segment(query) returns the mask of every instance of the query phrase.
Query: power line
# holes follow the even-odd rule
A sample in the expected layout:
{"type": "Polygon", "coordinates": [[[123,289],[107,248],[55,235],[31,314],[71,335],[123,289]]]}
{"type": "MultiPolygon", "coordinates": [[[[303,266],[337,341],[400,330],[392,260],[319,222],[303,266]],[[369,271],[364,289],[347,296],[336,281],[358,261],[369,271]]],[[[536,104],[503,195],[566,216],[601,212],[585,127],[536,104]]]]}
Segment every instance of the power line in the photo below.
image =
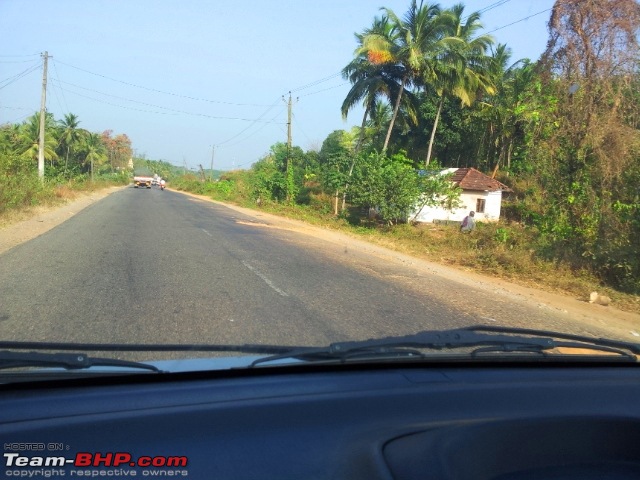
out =
{"type": "Polygon", "coordinates": [[[146,110],[116,104],[78,93],[71,90],[67,90],[63,88],[58,85],[57,87],[59,89],[84,98],[108,105],[129,110],[137,111],[147,113],[159,114],[164,115],[178,115],[178,113],[162,112],[146,110]]]}
{"type": "Polygon", "coordinates": [[[546,9],[541,11],[510,23],[494,29],[488,32],[486,32],[487,35],[502,29],[513,25],[529,19],[544,13],[552,10],[552,8],[548,8],[546,9]]]}
{"type": "Polygon", "coordinates": [[[312,92],[307,94],[301,95],[301,97],[304,97],[313,95],[324,92],[325,91],[337,88],[350,84],[350,82],[346,82],[330,87],[320,90],[312,92]]]}
{"type": "MultiPolygon", "coordinates": [[[[270,121],[263,122],[263,125],[258,129],[240,141],[239,141],[227,146],[233,146],[241,143],[248,138],[261,130],[265,126],[270,123],[278,123],[274,121],[280,113],[279,111],[270,121]]],[[[224,145],[236,138],[252,127],[257,121],[240,131],[240,132],[224,141],[217,144],[217,146],[224,145]]],[[[259,116],[257,120],[259,120],[267,114],[274,107],[279,103],[280,99],[279,98],[264,112],[259,116]]]]}
{"type": "Polygon", "coordinates": [[[294,92],[306,89],[324,82],[328,81],[338,76],[342,76],[342,72],[338,72],[333,74],[315,81],[309,83],[299,87],[292,89],[291,92],[294,92]]]}
{"type": "Polygon", "coordinates": [[[26,60],[10,61],[0,60],[0,63],[5,64],[11,64],[24,63],[28,63],[33,62],[33,59],[29,59],[31,60],[26,60]]]}
{"type": "Polygon", "coordinates": [[[498,0],[498,1],[483,8],[476,12],[481,14],[503,5],[512,0],[498,0]]]}
{"type": "MultiPolygon", "coordinates": [[[[182,114],[193,116],[215,119],[228,120],[236,120],[254,122],[259,122],[261,119],[254,119],[239,117],[216,116],[203,113],[197,113],[174,109],[144,102],[137,101],[100,92],[71,84],[74,86],[81,89],[91,91],[106,96],[115,98],[133,103],[160,109],[167,110],[167,112],[157,112],[133,108],[109,102],[85,95],[79,93],[72,90],[65,89],[58,85],[61,90],[101,103],[121,108],[144,112],[148,113],[167,114],[175,115],[182,114]]],[[[58,82],[67,84],[70,82],[58,82]]]]}
{"type": "MultiPolygon", "coordinates": [[[[54,65],[54,69],[56,76],[57,81],[60,82],[60,77],[58,73],[56,63],[54,59],[53,63],[54,65]]],[[[64,103],[66,107],[66,111],[70,113],[66,99],[64,95],[64,91],[61,90],[61,94],[63,98],[64,103]]]]}
{"type": "Polygon", "coordinates": [[[312,141],[306,133],[299,122],[298,121],[297,116],[294,114],[292,114],[292,117],[295,121],[296,119],[296,125],[310,144],[312,141]]]}
{"type": "Polygon", "coordinates": [[[13,76],[0,81],[0,89],[2,89],[18,80],[35,71],[41,67],[39,61],[38,63],[13,76]]]}
{"type": "Polygon", "coordinates": [[[21,58],[30,57],[39,56],[42,54],[38,53],[34,53],[36,54],[18,55],[4,55],[0,54],[0,58],[21,58]]]}
{"type": "Polygon", "coordinates": [[[211,103],[239,106],[257,106],[262,107],[267,106],[262,104],[240,103],[228,102],[201,98],[169,92],[139,85],[124,81],[86,70],[82,68],[74,66],[64,62],[59,61],[59,63],[83,72],[109,80],[129,86],[153,92],[196,101],[201,101],[211,103]]]}

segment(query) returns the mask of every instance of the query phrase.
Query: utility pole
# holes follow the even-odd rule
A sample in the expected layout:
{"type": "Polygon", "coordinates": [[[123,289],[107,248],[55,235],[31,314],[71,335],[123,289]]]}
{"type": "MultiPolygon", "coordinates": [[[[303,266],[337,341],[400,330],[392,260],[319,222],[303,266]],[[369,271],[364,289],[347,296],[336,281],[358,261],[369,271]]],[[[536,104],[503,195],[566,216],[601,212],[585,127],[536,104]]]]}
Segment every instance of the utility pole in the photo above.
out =
{"type": "MultiPolygon", "coordinates": [[[[287,135],[287,147],[286,170],[286,200],[287,202],[291,200],[291,181],[290,177],[291,169],[291,160],[292,138],[291,132],[292,116],[292,102],[291,91],[289,91],[289,96],[287,104],[288,108],[287,135]]],[[[283,100],[284,102],[284,95],[283,100]]]]}
{"type": "Polygon", "coordinates": [[[47,77],[48,58],[49,58],[47,50],[45,51],[43,56],[44,60],[43,67],[43,75],[41,99],[39,135],[38,164],[38,176],[43,183],[44,181],[44,158],[45,136],[46,99],[47,77]]]}
{"type": "Polygon", "coordinates": [[[210,171],[210,181],[214,180],[213,179],[213,169],[214,159],[215,149],[215,145],[213,145],[212,148],[211,164],[210,171]]]}

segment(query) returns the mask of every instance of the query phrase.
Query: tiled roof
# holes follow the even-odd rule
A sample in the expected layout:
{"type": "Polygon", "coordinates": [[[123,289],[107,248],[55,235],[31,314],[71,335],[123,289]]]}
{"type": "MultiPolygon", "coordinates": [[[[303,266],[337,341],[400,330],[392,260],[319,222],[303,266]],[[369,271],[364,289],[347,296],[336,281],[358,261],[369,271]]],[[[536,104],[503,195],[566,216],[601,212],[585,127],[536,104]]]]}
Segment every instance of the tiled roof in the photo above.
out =
{"type": "Polygon", "coordinates": [[[460,168],[455,170],[452,179],[453,182],[458,184],[463,190],[486,191],[500,191],[509,192],[513,191],[509,187],[494,179],[482,173],[474,168],[460,168]]]}

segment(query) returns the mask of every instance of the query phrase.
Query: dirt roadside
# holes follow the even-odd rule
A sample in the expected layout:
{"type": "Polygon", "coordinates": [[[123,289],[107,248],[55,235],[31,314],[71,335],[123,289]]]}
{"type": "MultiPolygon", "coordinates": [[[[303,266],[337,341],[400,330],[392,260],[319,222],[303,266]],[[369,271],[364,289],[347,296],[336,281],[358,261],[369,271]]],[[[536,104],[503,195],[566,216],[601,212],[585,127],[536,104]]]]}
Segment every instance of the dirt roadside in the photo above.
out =
{"type": "MultiPolygon", "coordinates": [[[[284,229],[301,233],[394,261],[398,261],[437,275],[496,293],[515,296],[520,300],[531,302],[534,306],[554,309],[591,324],[615,326],[631,338],[640,337],[640,315],[619,310],[614,307],[592,304],[570,297],[523,286],[488,276],[480,275],[466,269],[459,269],[423,260],[376,245],[342,232],[333,231],[310,225],[300,221],[277,216],[272,214],[214,201],[207,197],[184,192],[178,192],[206,202],[218,203],[255,219],[266,227],[284,229]]],[[[129,187],[118,186],[86,194],[64,205],[37,209],[30,218],[0,228],[0,255],[18,245],[42,234],[65,221],[83,209],[113,193],[129,187]]]]}
{"type": "Polygon", "coordinates": [[[37,207],[25,214],[29,218],[11,221],[6,225],[0,226],[0,254],[22,243],[39,236],[58,225],[62,223],[88,206],[103,198],[128,186],[116,186],[82,194],[76,198],[62,205],[37,207]]]}

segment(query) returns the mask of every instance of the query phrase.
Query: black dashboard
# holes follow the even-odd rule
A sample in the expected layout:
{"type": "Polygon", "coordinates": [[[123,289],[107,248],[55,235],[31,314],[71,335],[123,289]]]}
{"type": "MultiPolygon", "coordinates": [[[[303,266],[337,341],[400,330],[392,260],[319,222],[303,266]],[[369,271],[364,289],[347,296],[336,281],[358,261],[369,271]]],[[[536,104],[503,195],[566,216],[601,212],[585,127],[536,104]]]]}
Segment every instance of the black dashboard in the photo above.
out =
{"type": "Polygon", "coordinates": [[[5,478],[90,477],[94,478],[167,477],[202,479],[538,479],[640,479],[640,369],[634,366],[603,364],[499,364],[453,364],[316,368],[259,368],[251,370],[185,374],[123,376],[114,378],[0,386],[0,436],[4,447],[3,472],[5,478]]]}

